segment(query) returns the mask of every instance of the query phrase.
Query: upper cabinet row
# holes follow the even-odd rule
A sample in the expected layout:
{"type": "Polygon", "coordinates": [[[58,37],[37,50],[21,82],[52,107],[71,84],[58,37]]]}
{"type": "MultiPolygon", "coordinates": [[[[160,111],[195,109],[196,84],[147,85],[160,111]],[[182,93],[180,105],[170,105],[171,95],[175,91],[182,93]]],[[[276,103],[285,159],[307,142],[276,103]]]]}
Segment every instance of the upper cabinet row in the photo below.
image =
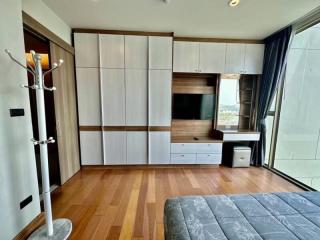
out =
{"type": "Polygon", "coordinates": [[[173,71],[176,72],[209,73],[228,73],[251,74],[262,74],[263,61],[264,55],[264,44],[253,44],[231,43],[198,42],[174,41],[174,56],[173,71]]]}
{"type": "Polygon", "coordinates": [[[144,69],[167,70],[172,69],[172,38],[164,37],[141,36],[125,35],[99,34],[79,34],[75,33],[74,35],[76,46],[76,67],[97,67],[113,69],[144,69]]]}

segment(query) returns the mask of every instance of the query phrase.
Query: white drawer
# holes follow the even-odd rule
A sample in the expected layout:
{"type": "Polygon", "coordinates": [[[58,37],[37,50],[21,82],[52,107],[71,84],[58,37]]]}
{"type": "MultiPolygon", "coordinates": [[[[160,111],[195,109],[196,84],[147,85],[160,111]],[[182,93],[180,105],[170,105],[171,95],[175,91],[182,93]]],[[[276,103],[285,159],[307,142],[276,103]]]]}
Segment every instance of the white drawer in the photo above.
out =
{"type": "Polygon", "coordinates": [[[171,164],[196,164],[196,154],[171,154],[171,164]]]}
{"type": "Polygon", "coordinates": [[[260,133],[238,133],[234,134],[230,133],[225,133],[223,136],[223,140],[226,141],[259,141],[260,139],[260,133]]]}
{"type": "Polygon", "coordinates": [[[196,153],[197,149],[196,145],[198,144],[190,143],[172,143],[171,146],[171,153],[196,153]]]}
{"type": "Polygon", "coordinates": [[[221,164],[222,155],[220,154],[197,154],[197,158],[196,163],[199,164],[221,164]]]}
{"type": "Polygon", "coordinates": [[[200,143],[196,145],[196,152],[199,153],[210,153],[221,154],[222,152],[222,143],[200,143]]]}

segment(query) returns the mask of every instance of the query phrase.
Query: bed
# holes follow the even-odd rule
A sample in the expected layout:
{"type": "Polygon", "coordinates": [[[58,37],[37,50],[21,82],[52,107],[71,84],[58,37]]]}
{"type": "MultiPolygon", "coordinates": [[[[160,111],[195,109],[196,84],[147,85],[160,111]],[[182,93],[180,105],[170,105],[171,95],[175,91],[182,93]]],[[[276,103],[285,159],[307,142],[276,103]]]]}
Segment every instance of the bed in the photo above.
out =
{"type": "Polygon", "coordinates": [[[266,193],[239,195],[192,196],[180,197],[168,199],[165,204],[164,217],[165,240],[224,240],[228,239],[233,240],[239,239],[244,240],[266,239],[279,240],[292,240],[297,239],[316,240],[320,239],[320,192],[302,192],[300,193],[266,193]]]}

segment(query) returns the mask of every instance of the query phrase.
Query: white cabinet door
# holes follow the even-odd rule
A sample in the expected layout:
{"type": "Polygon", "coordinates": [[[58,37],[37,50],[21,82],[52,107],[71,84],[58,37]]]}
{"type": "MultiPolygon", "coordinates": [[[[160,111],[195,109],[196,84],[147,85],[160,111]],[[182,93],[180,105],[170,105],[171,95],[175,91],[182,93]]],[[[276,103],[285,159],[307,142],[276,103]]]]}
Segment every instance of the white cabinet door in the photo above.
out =
{"type": "Polygon", "coordinates": [[[99,72],[98,68],[76,68],[77,84],[78,111],[79,117],[79,125],[94,125],[101,126],[101,119],[100,96],[100,87],[99,72]]]}
{"type": "Polygon", "coordinates": [[[124,131],[106,131],[102,134],[104,134],[104,164],[107,165],[125,165],[126,163],[126,132],[124,131]]]}
{"type": "Polygon", "coordinates": [[[149,164],[169,164],[170,162],[170,132],[149,132],[149,164]]]}
{"type": "Polygon", "coordinates": [[[246,44],[242,44],[230,43],[231,44],[227,44],[226,56],[226,60],[225,73],[244,73],[244,67],[246,44]]]}
{"type": "Polygon", "coordinates": [[[103,161],[102,142],[102,133],[99,131],[80,131],[80,139],[81,159],[81,164],[84,165],[103,165],[103,161]]]}
{"type": "Polygon", "coordinates": [[[140,132],[131,131],[127,131],[127,164],[129,165],[142,164],[146,164],[148,163],[147,158],[148,153],[147,149],[148,143],[148,133],[146,132],[138,131],[140,132]]]}
{"type": "Polygon", "coordinates": [[[173,71],[176,72],[198,72],[199,68],[199,43],[197,42],[193,42],[175,41],[174,44],[174,56],[173,71]]]}
{"type": "Polygon", "coordinates": [[[101,69],[102,84],[101,89],[102,87],[102,98],[103,120],[103,126],[125,126],[125,88],[124,69],[101,69]]]}
{"type": "Polygon", "coordinates": [[[99,67],[99,56],[98,39],[98,35],[96,34],[84,33],[74,33],[75,56],[75,60],[76,67],[99,67]]]}
{"type": "Polygon", "coordinates": [[[226,47],[226,43],[200,43],[200,53],[199,68],[199,72],[204,73],[223,73],[225,70],[225,65],[226,47]]]}
{"type": "Polygon", "coordinates": [[[149,73],[149,126],[171,126],[171,96],[172,74],[171,70],[150,70],[149,73]]]}
{"type": "Polygon", "coordinates": [[[245,62],[245,66],[244,70],[246,74],[262,74],[263,65],[264,55],[264,44],[248,44],[246,45],[245,62]]]}
{"type": "Polygon", "coordinates": [[[147,110],[148,106],[148,85],[147,74],[148,74],[147,70],[127,69],[125,70],[126,94],[126,125],[137,126],[148,126],[147,120],[148,114],[147,110]]]}
{"type": "Polygon", "coordinates": [[[147,60],[148,56],[147,51],[148,53],[148,37],[146,36],[134,36],[129,35],[125,36],[125,68],[130,69],[146,69],[148,68],[148,64],[147,60]]]}
{"type": "Polygon", "coordinates": [[[124,68],[124,36],[122,35],[100,34],[99,36],[100,50],[100,66],[103,68],[124,68]]]}
{"type": "Polygon", "coordinates": [[[172,43],[173,41],[172,37],[160,37],[150,36],[149,39],[149,69],[172,69],[172,43]]]}

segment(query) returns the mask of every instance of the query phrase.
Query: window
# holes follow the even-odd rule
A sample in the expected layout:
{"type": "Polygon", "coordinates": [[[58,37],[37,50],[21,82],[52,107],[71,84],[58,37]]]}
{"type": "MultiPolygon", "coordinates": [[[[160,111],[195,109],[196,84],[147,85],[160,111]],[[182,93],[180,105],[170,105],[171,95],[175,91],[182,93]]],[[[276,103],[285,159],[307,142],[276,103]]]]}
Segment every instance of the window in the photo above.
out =
{"type": "Polygon", "coordinates": [[[319,68],[320,62],[320,43],[316,40],[320,38],[320,23],[296,34],[290,47],[284,81],[283,87],[279,91],[279,104],[281,104],[280,112],[276,116],[275,132],[274,142],[271,143],[275,150],[274,157],[270,161],[271,167],[275,169],[298,182],[302,183],[317,190],[320,190],[320,114],[319,102],[320,82],[320,72],[319,68]]]}
{"type": "Polygon", "coordinates": [[[228,129],[237,129],[239,125],[240,102],[239,99],[239,79],[221,79],[220,86],[219,102],[218,121],[218,127],[222,127],[228,129]]]}

